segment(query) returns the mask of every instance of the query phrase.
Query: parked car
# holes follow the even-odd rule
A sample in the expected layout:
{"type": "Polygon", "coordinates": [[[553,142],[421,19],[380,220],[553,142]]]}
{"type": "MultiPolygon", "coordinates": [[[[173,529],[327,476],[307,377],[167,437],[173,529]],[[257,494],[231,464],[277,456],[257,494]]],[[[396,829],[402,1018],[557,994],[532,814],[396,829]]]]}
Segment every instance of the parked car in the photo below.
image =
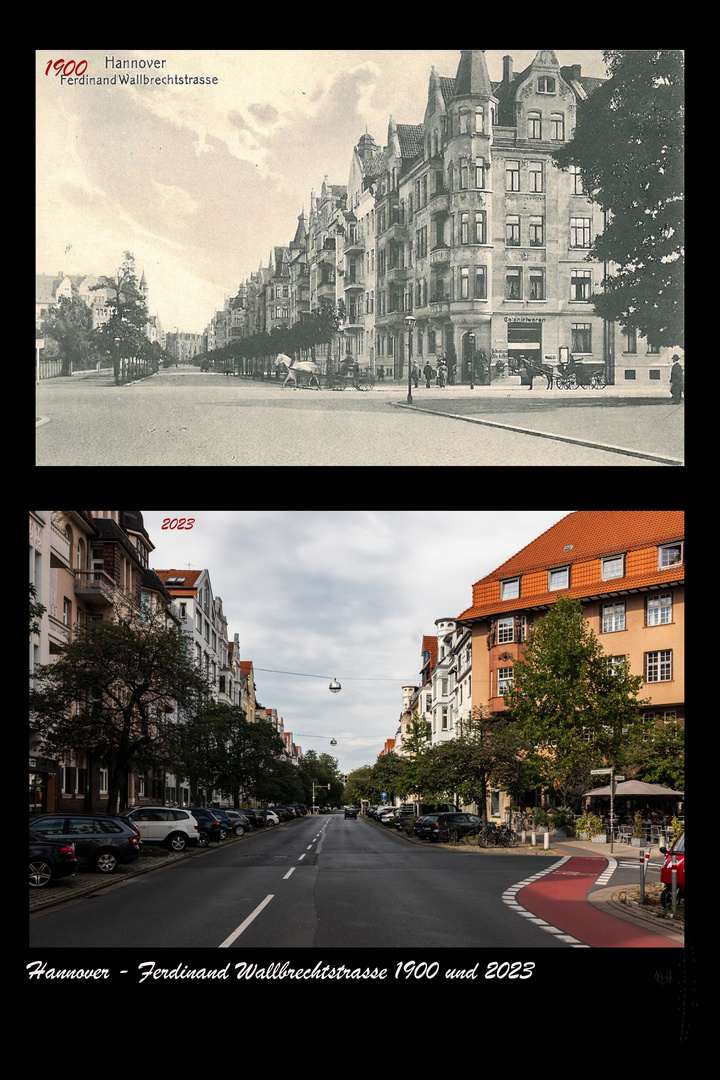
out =
{"type": "Polygon", "coordinates": [[[357,809],[353,807],[346,807],[344,813],[344,818],[352,818],[357,819],[357,809]]]}
{"type": "Polygon", "coordinates": [[[672,867],[673,855],[677,855],[677,901],[684,900],[684,831],[669,850],[665,847],[660,847],[660,852],[666,856],[661,869],[661,882],[665,887],[661,895],[661,901],[664,908],[672,905],[672,867]]]}
{"type": "Polygon", "coordinates": [[[455,812],[425,815],[417,819],[413,830],[416,836],[422,839],[428,839],[438,842],[445,842],[456,836],[460,837],[477,830],[482,824],[481,818],[477,815],[466,813],[455,812]]]}
{"type": "Polygon", "coordinates": [[[30,867],[29,880],[31,888],[39,888],[47,886],[58,879],[75,875],[79,864],[76,856],[74,844],[50,840],[30,830],[30,867]]]}
{"type": "Polygon", "coordinates": [[[190,812],[197,822],[199,827],[198,836],[198,842],[199,846],[203,847],[207,846],[210,842],[218,842],[227,837],[227,830],[215,813],[207,808],[199,808],[191,807],[190,812]]]}
{"type": "Polygon", "coordinates": [[[196,820],[190,811],[182,808],[151,806],[139,806],[124,812],[123,817],[138,827],[143,843],[158,844],[167,847],[170,851],[180,853],[188,846],[198,845],[199,829],[196,820]]]}
{"type": "Polygon", "coordinates": [[[74,845],[76,856],[81,867],[90,867],[102,874],[113,873],[120,864],[137,860],[141,850],[141,845],[136,827],[122,817],[102,814],[70,814],[56,813],[32,818],[30,824],[31,831],[46,839],[74,845]]]}
{"type": "Polygon", "coordinates": [[[250,822],[254,828],[260,828],[265,826],[266,822],[265,818],[262,813],[262,812],[253,808],[242,808],[241,812],[250,822]]]}
{"type": "Polygon", "coordinates": [[[232,830],[236,835],[242,835],[253,830],[253,826],[248,817],[239,811],[231,810],[227,810],[226,815],[230,822],[232,830]]]}
{"type": "Polygon", "coordinates": [[[213,814],[220,820],[221,824],[224,828],[227,835],[231,833],[236,833],[236,829],[234,823],[234,819],[230,816],[230,812],[224,809],[212,808],[213,814]]]}

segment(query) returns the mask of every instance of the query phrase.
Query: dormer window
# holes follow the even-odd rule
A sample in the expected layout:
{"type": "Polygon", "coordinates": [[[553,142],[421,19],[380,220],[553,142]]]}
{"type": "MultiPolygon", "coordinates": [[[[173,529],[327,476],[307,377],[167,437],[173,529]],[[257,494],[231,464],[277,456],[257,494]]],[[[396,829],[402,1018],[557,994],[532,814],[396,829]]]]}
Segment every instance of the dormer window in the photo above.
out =
{"type": "Polygon", "coordinates": [[[501,600],[505,600],[518,598],[520,594],[520,578],[515,578],[501,582],[501,600]]]}
{"type": "Polygon", "coordinates": [[[679,542],[672,544],[664,545],[658,549],[658,569],[663,569],[675,565],[683,564],[683,543],[679,542]]]}
{"type": "Polygon", "coordinates": [[[548,591],[554,591],[569,588],[570,570],[569,566],[550,570],[548,576],[548,591]]]}
{"type": "Polygon", "coordinates": [[[554,94],[556,91],[556,82],[555,78],[547,76],[542,76],[538,78],[538,93],[554,94]]]}

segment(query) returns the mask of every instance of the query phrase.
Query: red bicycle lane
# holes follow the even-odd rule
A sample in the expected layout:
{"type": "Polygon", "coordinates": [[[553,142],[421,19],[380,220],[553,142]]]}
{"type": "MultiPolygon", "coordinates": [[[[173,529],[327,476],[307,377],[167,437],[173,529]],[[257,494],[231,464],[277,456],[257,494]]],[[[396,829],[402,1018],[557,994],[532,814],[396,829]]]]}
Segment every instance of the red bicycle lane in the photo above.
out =
{"type": "Polygon", "coordinates": [[[553,926],[591,947],[600,948],[682,948],[682,945],[648,929],[636,925],[597,909],[587,899],[588,890],[606,867],[606,860],[598,857],[571,857],[565,864],[517,892],[515,899],[524,908],[553,926]]]}

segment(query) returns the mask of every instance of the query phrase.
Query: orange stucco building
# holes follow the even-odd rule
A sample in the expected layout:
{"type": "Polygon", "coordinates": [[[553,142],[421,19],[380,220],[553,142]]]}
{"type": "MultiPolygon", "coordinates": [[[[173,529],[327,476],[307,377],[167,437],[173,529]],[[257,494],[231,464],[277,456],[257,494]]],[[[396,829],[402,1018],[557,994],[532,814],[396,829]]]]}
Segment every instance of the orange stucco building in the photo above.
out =
{"type": "Polygon", "coordinates": [[[569,514],[473,586],[472,605],[457,618],[472,627],[473,707],[498,712],[504,709],[503,690],[512,678],[513,666],[532,625],[563,594],[581,600],[585,618],[609,656],[628,656],[631,673],[644,676],[641,696],[653,702],[649,714],[657,720],[684,719],[684,513],[680,511],[579,511],[569,514]]]}

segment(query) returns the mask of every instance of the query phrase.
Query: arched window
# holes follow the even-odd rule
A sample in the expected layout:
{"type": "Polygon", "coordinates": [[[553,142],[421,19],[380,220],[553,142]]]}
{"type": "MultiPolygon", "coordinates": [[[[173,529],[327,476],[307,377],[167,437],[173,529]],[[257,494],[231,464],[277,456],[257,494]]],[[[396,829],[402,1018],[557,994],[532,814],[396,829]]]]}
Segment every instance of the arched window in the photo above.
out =
{"type": "Polygon", "coordinates": [[[528,139],[542,139],[542,124],[540,112],[528,112],[528,122],[527,135],[528,139]]]}

